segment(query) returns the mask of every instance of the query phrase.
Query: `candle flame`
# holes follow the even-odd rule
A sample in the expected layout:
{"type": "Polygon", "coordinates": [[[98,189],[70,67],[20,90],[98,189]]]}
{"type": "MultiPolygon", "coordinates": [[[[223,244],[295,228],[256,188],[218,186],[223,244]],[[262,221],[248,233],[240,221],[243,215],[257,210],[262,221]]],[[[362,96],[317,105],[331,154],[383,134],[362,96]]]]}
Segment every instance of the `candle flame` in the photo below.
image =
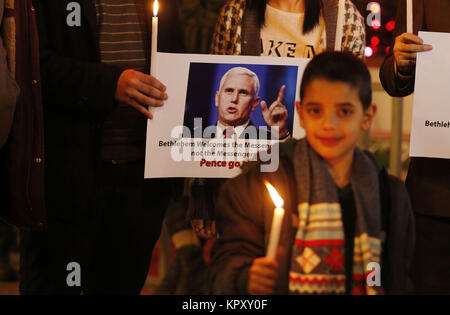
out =
{"type": "Polygon", "coordinates": [[[272,199],[277,208],[282,208],[284,204],[284,201],[280,196],[274,187],[267,181],[265,181],[266,188],[267,188],[272,199]]]}
{"type": "Polygon", "coordinates": [[[154,3],[153,9],[153,13],[154,17],[157,17],[159,8],[159,5],[157,0],[155,0],[154,3]]]}

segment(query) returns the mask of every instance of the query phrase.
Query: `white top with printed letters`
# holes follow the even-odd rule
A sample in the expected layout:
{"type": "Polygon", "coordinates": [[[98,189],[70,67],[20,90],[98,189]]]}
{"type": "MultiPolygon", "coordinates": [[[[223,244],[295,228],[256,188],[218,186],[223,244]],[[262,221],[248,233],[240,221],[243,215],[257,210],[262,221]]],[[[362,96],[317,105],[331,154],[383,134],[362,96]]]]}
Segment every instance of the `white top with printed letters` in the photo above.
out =
{"type": "Polygon", "coordinates": [[[326,49],[326,35],[324,21],[322,15],[320,18],[320,23],[311,31],[303,35],[304,14],[287,12],[274,8],[270,5],[266,5],[265,24],[261,29],[262,51],[261,56],[289,57],[312,58],[326,49]]]}

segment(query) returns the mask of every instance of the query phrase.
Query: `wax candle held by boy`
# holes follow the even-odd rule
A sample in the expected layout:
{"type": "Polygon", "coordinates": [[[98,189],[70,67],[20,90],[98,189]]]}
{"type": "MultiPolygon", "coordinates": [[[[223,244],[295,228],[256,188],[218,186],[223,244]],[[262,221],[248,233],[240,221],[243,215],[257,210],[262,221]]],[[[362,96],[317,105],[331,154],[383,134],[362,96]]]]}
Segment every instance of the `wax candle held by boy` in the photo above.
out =
{"type": "Polygon", "coordinates": [[[284,203],[283,199],[281,198],[276,190],[270,183],[266,181],[265,184],[276,206],[274,213],[268,248],[267,253],[267,257],[271,258],[275,258],[276,253],[276,249],[278,245],[281,228],[284,215],[284,211],[283,207],[284,203]]]}

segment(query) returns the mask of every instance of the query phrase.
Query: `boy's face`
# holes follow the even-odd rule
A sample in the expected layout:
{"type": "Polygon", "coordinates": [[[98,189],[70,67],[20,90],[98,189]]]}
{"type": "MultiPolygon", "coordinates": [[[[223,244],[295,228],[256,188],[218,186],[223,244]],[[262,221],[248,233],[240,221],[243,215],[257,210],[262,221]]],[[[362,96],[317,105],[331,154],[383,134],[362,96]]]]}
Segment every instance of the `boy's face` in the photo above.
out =
{"type": "Polygon", "coordinates": [[[359,137],[361,132],[369,129],[376,111],[375,105],[372,105],[364,111],[363,106],[358,94],[358,90],[346,83],[337,81],[328,81],[324,79],[316,79],[306,86],[304,96],[301,103],[297,103],[297,110],[300,116],[300,120],[301,126],[306,130],[306,137],[309,143],[316,152],[330,163],[334,164],[344,159],[351,159],[359,137]]]}

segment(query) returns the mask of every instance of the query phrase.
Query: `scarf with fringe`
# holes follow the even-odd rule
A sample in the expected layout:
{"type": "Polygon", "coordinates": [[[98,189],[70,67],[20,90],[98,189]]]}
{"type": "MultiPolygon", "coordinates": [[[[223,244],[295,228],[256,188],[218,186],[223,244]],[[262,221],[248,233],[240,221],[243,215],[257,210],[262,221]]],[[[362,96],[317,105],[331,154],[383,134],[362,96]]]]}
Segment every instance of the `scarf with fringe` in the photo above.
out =
{"type": "MultiPolygon", "coordinates": [[[[294,168],[297,183],[299,224],[292,250],[292,258],[289,279],[289,289],[292,294],[344,294],[346,281],[344,231],[341,211],[336,186],[328,170],[325,162],[309,145],[306,140],[302,140],[296,145],[295,152],[294,168]]],[[[351,184],[354,194],[357,218],[355,230],[351,294],[380,294],[384,290],[379,286],[369,286],[366,280],[367,276],[372,272],[371,263],[380,263],[381,249],[381,211],[378,178],[375,165],[366,155],[356,148],[354,155],[351,174],[351,184]]]]}

